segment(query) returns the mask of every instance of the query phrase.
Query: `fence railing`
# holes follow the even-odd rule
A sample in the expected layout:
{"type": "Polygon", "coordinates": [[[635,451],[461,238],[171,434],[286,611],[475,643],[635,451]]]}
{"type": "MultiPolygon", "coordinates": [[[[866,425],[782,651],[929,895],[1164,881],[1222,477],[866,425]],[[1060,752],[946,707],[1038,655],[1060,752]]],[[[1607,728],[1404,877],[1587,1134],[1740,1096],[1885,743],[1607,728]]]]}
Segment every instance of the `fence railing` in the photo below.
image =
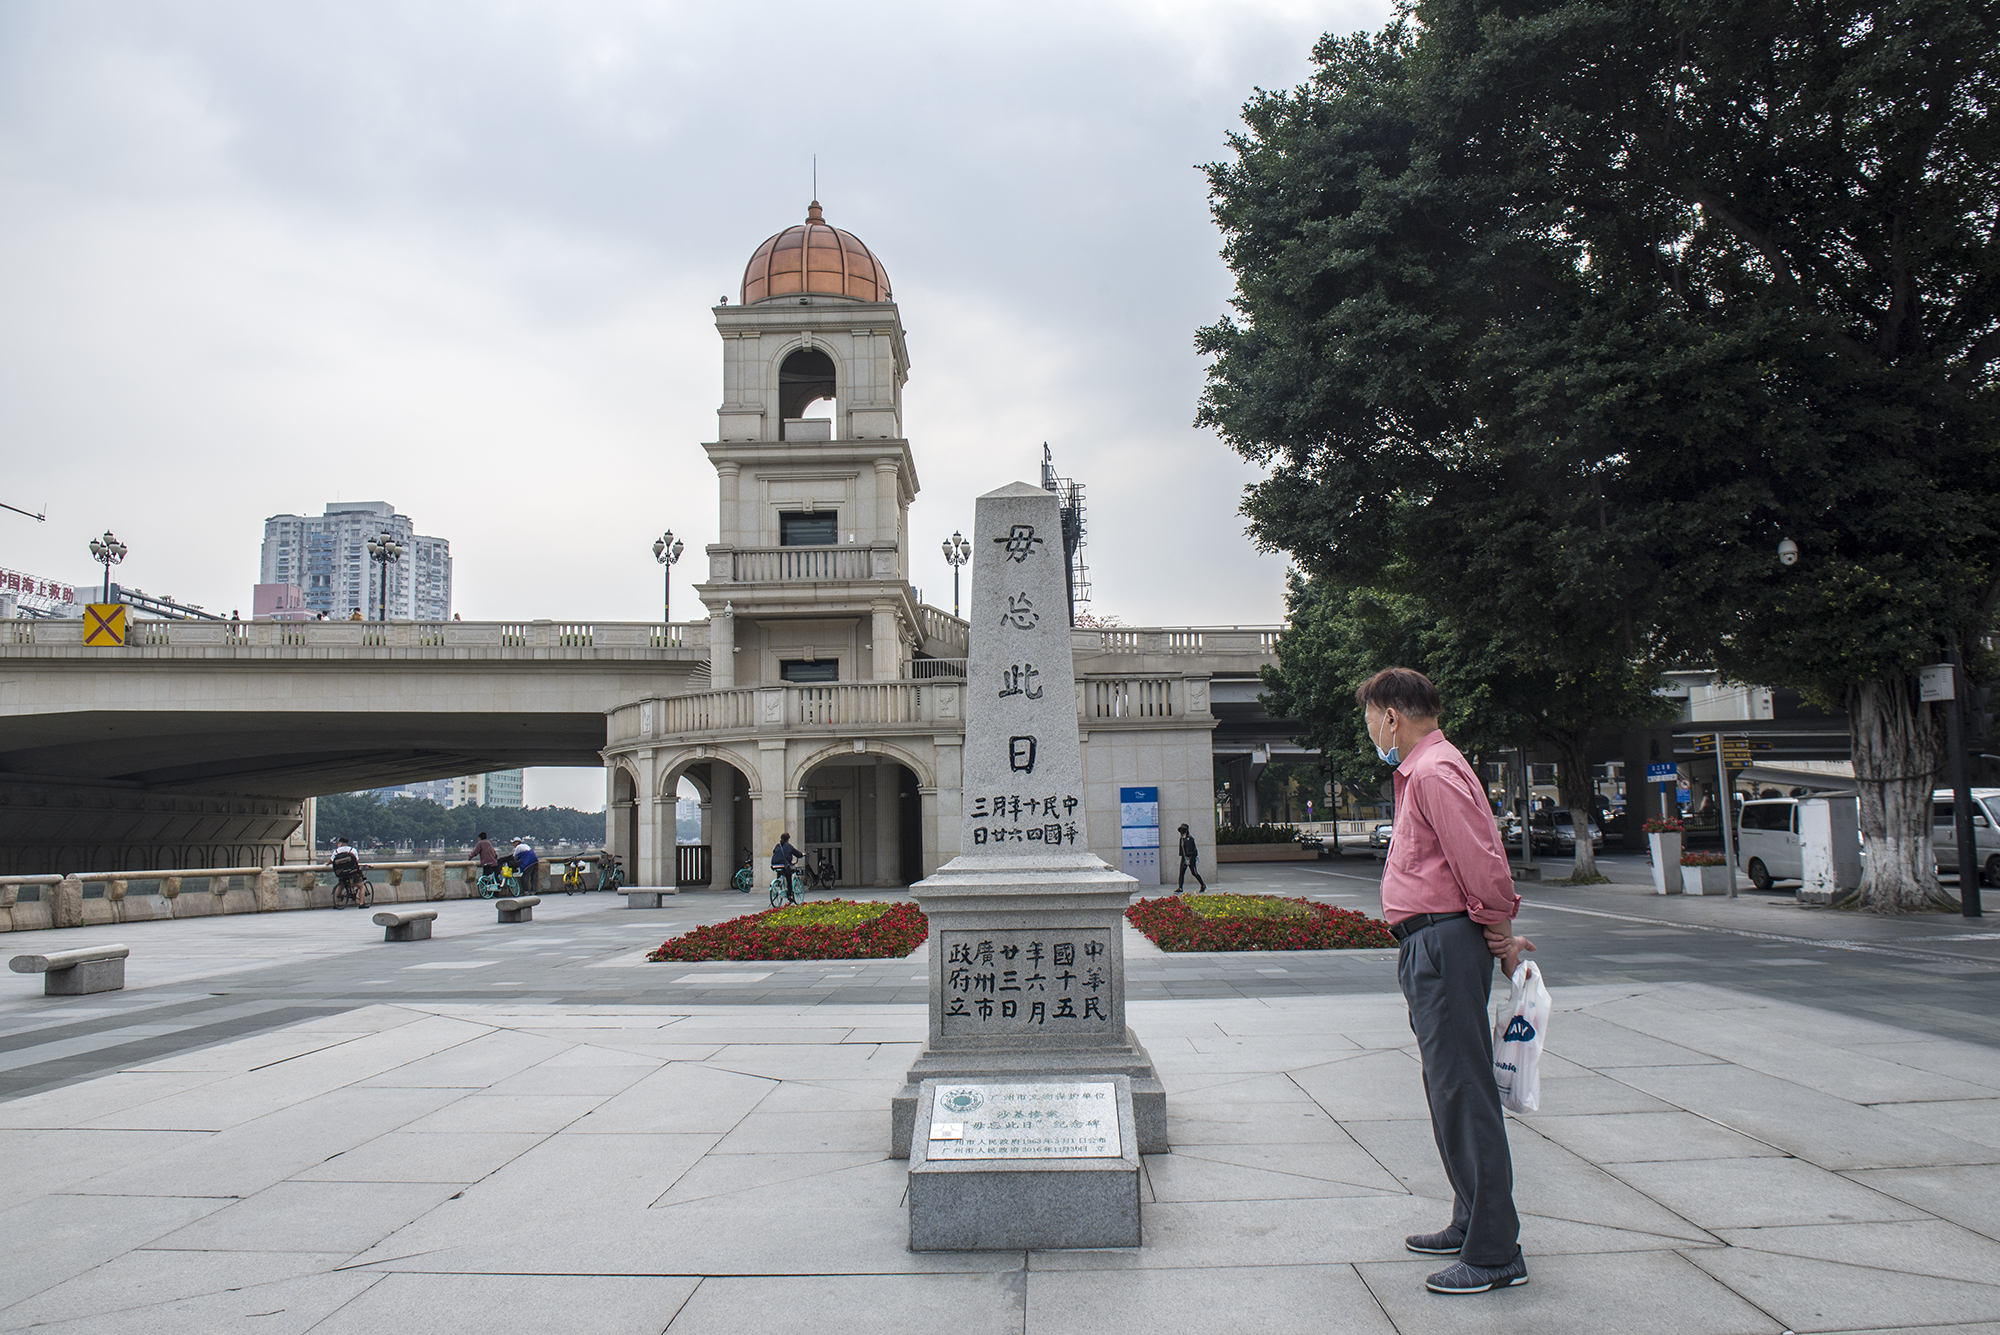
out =
{"type": "Polygon", "coordinates": [[[919,628],[926,641],[936,641],[945,645],[958,648],[961,654],[969,647],[969,623],[961,618],[947,614],[940,609],[923,604],[918,610],[919,628]]]}
{"type": "Polygon", "coordinates": [[[1167,718],[1177,714],[1173,699],[1175,678],[1125,678],[1121,679],[1088,679],[1083,683],[1084,717],[1091,719],[1167,718]]]}
{"type": "Polygon", "coordinates": [[[871,565],[870,547],[856,546],[737,548],[732,553],[732,577],[734,582],[799,582],[870,579],[871,565]]]}
{"type": "Polygon", "coordinates": [[[1073,647],[1080,652],[1107,654],[1151,654],[1185,656],[1273,655],[1282,626],[1232,626],[1228,627],[1141,627],[1085,628],[1073,631],[1073,647]]]}
{"type": "Polygon", "coordinates": [[[713,878],[712,846],[703,844],[681,844],[676,846],[676,861],[675,884],[677,888],[709,885],[713,878]]]}
{"type": "MultiPolygon", "coordinates": [[[[189,649],[204,651],[317,650],[609,650],[706,648],[709,623],[516,621],[512,622],[410,622],[296,621],[208,622],[140,619],[129,624],[127,647],[189,649]]],[[[10,646],[85,648],[83,621],[21,619],[0,624],[0,651],[10,646]]]]}
{"type": "Polygon", "coordinates": [[[907,680],[919,680],[962,681],[966,678],[968,660],[963,657],[953,658],[906,659],[901,665],[901,677],[907,680]]]}

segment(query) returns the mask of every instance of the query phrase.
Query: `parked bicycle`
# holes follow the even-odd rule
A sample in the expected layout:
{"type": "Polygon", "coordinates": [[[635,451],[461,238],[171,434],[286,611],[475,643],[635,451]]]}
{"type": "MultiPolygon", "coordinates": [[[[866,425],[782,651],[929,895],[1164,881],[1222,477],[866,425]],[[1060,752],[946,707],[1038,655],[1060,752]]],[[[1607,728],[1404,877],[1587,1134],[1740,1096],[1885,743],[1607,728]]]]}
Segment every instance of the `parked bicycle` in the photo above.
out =
{"type": "Polygon", "coordinates": [[[731,879],[731,887],[742,893],[749,893],[754,887],[754,879],[753,858],[747,850],[742,854],[742,863],[731,879]]]}
{"type": "Polygon", "coordinates": [[[606,851],[600,855],[598,879],[596,888],[600,890],[614,891],[627,883],[625,872],[617,856],[606,851]]]}
{"type": "Polygon", "coordinates": [[[827,849],[821,848],[810,866],[804,870],[806,891],[821,891],[834,889],[839,877],[827,849]]]}
{"type": "Polygon", "coordinates": [[[564,863],[561,882],[566,895],[573,895],[581,890],[587,889],[583,882],[584,863],[578,860],[571,860],[564,863]]]}

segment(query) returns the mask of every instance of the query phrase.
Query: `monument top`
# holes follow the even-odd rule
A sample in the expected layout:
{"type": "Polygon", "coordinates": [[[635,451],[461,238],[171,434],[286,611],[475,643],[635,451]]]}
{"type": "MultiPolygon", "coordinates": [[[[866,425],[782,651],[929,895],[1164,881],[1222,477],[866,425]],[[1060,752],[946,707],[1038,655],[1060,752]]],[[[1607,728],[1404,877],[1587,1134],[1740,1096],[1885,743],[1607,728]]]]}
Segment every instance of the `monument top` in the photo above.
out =
{"type": "Polygon", "coordinates": [[[1091,860],[1085,822],[1082,758],[1078,735],[1061,517],[1057,496],[1029,483],[1012,483],[976,499],[961,842],[962,858],[972,863],[1016,867],[1076,867],[1079,854],[1091,860]]]}

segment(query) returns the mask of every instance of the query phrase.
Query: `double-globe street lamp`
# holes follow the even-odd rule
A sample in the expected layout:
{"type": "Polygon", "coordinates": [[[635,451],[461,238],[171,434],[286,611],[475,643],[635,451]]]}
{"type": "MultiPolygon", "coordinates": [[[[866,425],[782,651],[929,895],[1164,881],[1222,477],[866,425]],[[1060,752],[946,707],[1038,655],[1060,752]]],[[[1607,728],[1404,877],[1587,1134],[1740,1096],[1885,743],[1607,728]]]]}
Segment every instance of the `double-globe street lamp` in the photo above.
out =
{"type": "Polygon", "coordinates": [[[122,562],[128,551],[127,546],[121,542],[107,529],[101,538],[90,540],[89,549],[94,559],[104,566],[103,591],[101,601],[108,604],[110,600],[109,591],[111,566],[122,562]]]}
{"type": "Polygon", "coordinates": [[[387,597],[388,569],[391,564],[400,560],[406,550],[404,545],[392,535],[385,532],[368,539],[366,545],[367,554],[378,566],[379,574],[378,619],[385,622],[389,619],[387,597]]]}
{"type": "Polygon", "coordinates": [[[664,577],[663,602],[663,615],[667,627],[671,627],[671,570],[681,557],[684,550],[684,543],[676,538],[670,528],[652,544],[652,551],[657,561],[662,565],[664,577]]]}
{"type": "Polygon", "coordinates": [[[959,580],[959,568],[969,560],[971,553],[970,543],[956,530],[953,535],[942,543],[944,557],[953,569],[954,602],[953,613],[954,617],[960,616],[959,580]]]}

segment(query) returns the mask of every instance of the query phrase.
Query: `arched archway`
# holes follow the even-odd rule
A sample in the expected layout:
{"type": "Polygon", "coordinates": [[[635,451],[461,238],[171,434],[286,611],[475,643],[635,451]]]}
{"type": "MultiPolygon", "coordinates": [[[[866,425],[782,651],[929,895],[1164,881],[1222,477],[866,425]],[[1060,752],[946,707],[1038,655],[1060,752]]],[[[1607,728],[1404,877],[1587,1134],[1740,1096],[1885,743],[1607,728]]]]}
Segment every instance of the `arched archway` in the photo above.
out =
{"type": "Polygon", "coordinates": [[[608,816],[607,843],[609,850],[621,860],[629,875],[634,874],[638,866],[638,832],[639,810],[637,780],[627,765],[615,764],[611,771],[608,816]]]}
{"type": "Polygon", "coordinates": [[[785,357],[779,366],[779,397],[782,420],[803,418],[806,407],[819,400],[837,400],[838,376],[835,361],[827,350],[815,346],[798,348],[785,357]]]}
{"type": "Polygon", "coordinates": [[[797,840],[809,861],[828,863],[844,887],[899,888],[923,877],[925,784],[913,762],[917,759],[874,744],[865,753],[846,748],[825,748],[801,764],[795,782],[803,797],[803,827],[797,840]]]}
{"type": "MultiPolygon", "coordinates": [[[[735,871],[752,857],[755,838],[753,811],[759,794],[749,762],[723,750],[705,755],[687,754],[661,768],[660,795],[668,800],[659,806],[665,820],[673,821],[672,799],[684,779],[699,793],[702,808],[699,838],[693,842],[709,850],[706,856],[675,853],[675,885],[683,887],[706,885],[716,889],[726,887],[735,871]]],[[[664,843],[675,843],[672,830],[662,831],[664,843]]]]}

